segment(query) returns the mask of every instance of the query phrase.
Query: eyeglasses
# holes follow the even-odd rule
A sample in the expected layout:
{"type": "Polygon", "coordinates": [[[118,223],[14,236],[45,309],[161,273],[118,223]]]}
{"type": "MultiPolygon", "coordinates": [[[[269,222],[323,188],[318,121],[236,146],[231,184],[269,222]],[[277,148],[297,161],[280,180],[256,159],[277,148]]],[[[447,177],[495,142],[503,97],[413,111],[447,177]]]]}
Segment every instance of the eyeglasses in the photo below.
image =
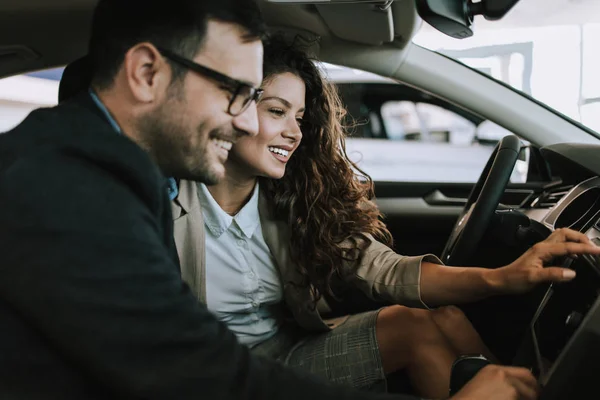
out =
{"type": "Polygon", "coordinates": [[[165,57],[197,73],[212,79],[224,85],[228,91],[232,94],[227,111],[231,116],[237,116],[243,113],[250,105],[253,101],[258,102],[263,94],[263,90],[233,78],[180,56],[173,52],[163,48],[157,47],[160,53],[165,57]]]}

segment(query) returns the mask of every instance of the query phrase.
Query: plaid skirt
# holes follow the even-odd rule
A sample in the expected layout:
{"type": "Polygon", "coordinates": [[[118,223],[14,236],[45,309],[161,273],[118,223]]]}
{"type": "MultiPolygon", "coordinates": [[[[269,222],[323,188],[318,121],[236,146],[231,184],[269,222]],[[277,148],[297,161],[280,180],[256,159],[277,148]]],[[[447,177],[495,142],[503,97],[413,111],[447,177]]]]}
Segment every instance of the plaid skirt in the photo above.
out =
{"type": "Polygon", "coordinates": [[[310,333],[292,325],[285,325],[271,338],[255,346],[250,350],[256,355],[271,358],[279,361],[293,368],[298,368],[322,377],[334,383],[349,385],[358,388],[386,392],[386,382],[376,335],[376,322],[379,310],[350,316],[347,320],[329,332],[319,333],[310,333]]]}

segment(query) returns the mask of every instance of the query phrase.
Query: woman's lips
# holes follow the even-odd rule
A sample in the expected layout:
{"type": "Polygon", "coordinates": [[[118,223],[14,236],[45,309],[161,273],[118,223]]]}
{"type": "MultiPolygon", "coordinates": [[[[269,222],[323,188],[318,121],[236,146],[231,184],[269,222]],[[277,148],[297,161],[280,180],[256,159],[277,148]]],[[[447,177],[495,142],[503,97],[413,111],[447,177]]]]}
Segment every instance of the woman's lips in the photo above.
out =
{"type": "Polygon", "coordinates": [[[283,163],[287,163],[289,160],[289,153],[288,156],[284,156],[280,154],[274,153],[271,151],[269,151],[272,156],[279,161],[283,163]]]}
{"type": "Polygon", "coordinates": [[[268,151],[279,161],[283,163],[287,163],[288,162],[292,152],[293,152],[292,147],[288,146],[285,146],[288,148],[285,148],[277,146],[268,146],[268,151]]]}

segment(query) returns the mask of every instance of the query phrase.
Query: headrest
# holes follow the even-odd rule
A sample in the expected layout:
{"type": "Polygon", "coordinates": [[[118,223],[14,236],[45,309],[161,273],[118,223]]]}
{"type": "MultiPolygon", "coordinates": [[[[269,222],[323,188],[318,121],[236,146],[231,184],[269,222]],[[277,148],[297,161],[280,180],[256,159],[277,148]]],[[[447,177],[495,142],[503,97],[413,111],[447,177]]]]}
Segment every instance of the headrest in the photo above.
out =
{"type": "Polygon", "coordinates": [[[89,57],[85,56],[71,63],[64,69],[59,86],[58,101],[60,103],[73,97],[77,94],[88,89],[91,83],[92,77],[92,68],[89,57]]]}

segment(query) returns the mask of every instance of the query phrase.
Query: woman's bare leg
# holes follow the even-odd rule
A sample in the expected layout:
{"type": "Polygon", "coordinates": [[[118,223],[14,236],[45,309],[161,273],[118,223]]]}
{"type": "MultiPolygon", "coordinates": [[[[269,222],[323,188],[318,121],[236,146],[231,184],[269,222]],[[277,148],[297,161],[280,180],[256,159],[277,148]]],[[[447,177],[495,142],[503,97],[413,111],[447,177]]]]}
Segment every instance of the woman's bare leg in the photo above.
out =
{"type": "Polygon", "coordinates": [[[413,386],[418,395],[428,398],[444,398],[448,397],[451,367],[458,355],[449,341],[434,321],[430,311],[399,306],[391,306],[381,310],[378,315],[376,332],[384,370],[387,374],[400,370],[406,370],[413,386]]]}
{"type": "Polygon", "coordinates": [[[433,320],[437,325],[459,355],[469,355],[480,354],[484,356],[494,363],[499,364],[497,359],[485,344],[471,323],[462,311],[458,307],[452,306],[446,306],[431,311],[431,315],[433,320]]]}

